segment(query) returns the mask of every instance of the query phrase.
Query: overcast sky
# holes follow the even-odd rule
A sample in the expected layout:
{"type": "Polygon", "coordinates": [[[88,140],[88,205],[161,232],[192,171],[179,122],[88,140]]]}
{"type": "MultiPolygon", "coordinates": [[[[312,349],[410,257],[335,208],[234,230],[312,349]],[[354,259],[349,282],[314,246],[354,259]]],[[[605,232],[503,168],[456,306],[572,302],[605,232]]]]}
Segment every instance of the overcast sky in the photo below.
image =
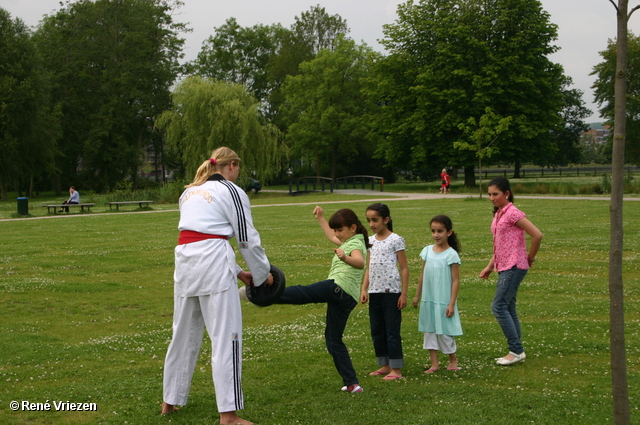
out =
{"type": "MultiPolygon", "coordinates": [[[[339,15],[346,20],[351,30],[350,36],[357,41],[366,43],[375,49],[384,52],[378,41],[383,37],[382,25],[395,22],[397,5],[404,2],[399,0],[278,0],[274,1],[258,0],[183,0],[185,5],[176,11],[175,21],[186,23],[194,32],[182,35],[186,40],[184,52],[186,60],[194,59],[199,51],[202,44],[213,32],[213,28],[220,26],[230,17],[235,17],[241,26],[252,26],[258,23],[267,24],[280,23],[287,28],[293,23],[296,16],[318,4],[326,9],[327,13],[339,15]]],[[[594,102],[591,87],[595,78],[589,75],[593,68],[601,59],[599,52],[606,48],[608,40],[616,36],[616,20],[615,9],[609,0],[542,0],[543,7],[550,13],[551,21],[559,26],[559,37],[556,44],[562,49],[551,57],[553,61],[562,64],[566,74],[573,78],[574,86],[584,92],[584,102],[594,112],[587,122],[601,121],[594,102]]],[[[0,0],[0,7],[5,9],[15,18],[20,18],[29,26],[36,26],[42,17],[60,9],[60,0],[0,0]]],[[[640,34],[640,10],[629,20],[629,29],[636,34],[640,34]]],[[[630,0],[630,7],[639,4],[640,0],[630,0]]]]}

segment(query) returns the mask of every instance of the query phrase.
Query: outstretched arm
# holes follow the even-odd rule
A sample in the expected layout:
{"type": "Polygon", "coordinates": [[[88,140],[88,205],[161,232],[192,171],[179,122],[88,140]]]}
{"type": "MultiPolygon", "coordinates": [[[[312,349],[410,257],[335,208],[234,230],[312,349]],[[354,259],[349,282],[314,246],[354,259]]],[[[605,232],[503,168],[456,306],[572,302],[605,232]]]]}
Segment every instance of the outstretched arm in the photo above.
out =
{"type": "Polygon", "coordinates": [[[320,206],[316,206],[313,211],[314,215],[324,232],[327,238],[333,243],[339,246],[341,243],[339,239],[335,235],[335,231],[329,227],[329,225],[323,215],[323,210],[320,206]]]}

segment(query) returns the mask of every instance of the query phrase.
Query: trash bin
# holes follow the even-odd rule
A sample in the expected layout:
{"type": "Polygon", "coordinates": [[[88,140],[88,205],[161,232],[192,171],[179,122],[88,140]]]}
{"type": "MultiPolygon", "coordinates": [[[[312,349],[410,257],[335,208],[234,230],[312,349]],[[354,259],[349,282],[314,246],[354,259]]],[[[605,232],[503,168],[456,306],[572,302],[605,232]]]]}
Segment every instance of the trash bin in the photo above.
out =
{"type": "Polygon", "coordinates": [[[28,198],[24,197],[20,197],[18,198],[17,199],[17,211],[19,215],[27,215],[29,214],[28,207],[28,198]]]}

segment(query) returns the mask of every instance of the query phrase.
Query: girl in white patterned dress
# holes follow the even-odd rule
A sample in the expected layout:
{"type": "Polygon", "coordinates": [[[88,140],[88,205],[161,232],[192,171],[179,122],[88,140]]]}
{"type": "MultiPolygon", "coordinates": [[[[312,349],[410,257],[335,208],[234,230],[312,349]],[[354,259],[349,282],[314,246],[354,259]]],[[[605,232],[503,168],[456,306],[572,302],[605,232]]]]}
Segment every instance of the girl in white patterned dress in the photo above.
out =
{"type": "Polygon", "coordinates": [[[371,244],[370,253],[367,257],[367,266],[361,290],[361,303],[369,302],[370,325],[373,343],[379,369],[369,374],[373,376],[383,376],[382,380],[396,380],[402,377],[401,369],[404,365],[403,359],[402,342],[400,333],[401,323],[401,310],[407,306],[408,276],[408,270],[404,239],[392,231],[392,222],[389,209],[385,204],[376,203],[369,206],[366,211],[367,221],[374,235],[368,238],[371,244]]]}

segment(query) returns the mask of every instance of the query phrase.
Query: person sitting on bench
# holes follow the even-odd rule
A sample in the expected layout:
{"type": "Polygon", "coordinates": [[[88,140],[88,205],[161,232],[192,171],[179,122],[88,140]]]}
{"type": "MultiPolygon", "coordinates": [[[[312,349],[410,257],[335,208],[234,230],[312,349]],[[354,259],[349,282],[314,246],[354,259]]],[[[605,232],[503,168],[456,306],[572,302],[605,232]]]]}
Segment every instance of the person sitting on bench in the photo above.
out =
{"type": "MultiPolygon", "coordinates": [[[[80,202],[80,197],[79,192],[76,191],[74,186],[71,186],[69,190],[70,195],[69,199],[63,202],[63,205],[74,204],[79,204],[80,202]]],[[[67,212],[69,212],[69,208],[67,207],[63,207],[57,212],[62,212],[63,210],[67,212]]]]}

